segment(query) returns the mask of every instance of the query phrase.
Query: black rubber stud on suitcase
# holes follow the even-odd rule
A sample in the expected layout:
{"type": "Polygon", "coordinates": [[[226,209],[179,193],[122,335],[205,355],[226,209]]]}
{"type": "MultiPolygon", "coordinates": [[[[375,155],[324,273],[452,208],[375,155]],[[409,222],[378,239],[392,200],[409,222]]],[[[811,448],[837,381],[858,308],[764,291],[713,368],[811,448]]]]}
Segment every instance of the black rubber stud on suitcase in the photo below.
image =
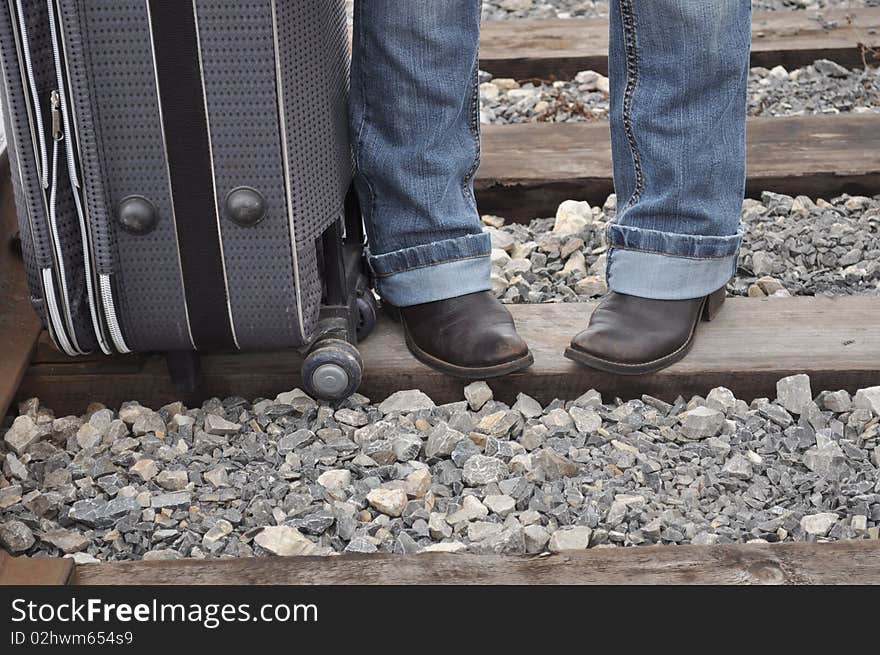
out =
{"type": "Polygon", "coordinates": [[[363,361],[357,348],[346,341],[334,339],[328,339],[317,342],[302,364],[302,376],[304,389],[312,397],[319,400],[332,401],[345,399],[355,393],[360,386],[363,373],[363,361]]]}

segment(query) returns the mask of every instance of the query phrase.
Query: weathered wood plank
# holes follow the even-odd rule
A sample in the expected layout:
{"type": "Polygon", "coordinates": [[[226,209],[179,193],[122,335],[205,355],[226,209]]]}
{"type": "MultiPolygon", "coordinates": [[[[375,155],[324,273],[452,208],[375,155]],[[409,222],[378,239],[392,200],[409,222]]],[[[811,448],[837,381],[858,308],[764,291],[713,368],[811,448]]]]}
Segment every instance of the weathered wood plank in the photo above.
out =
{"type": "Polygon", "coordinates": [[[9,181],[9,165],[4,146],[0,161],[0,245],[0,350],[0,421],[6,413],[28,364],[41,329],[40,323],[30,304],[29,293],[21,260],[12,241],[13,234],[18,230],[12,185],[9,181]]]}
{"type": "MultiPolygon", "coordinates": [[[[476,180],[476,189],[481,211],[520,220],[529,220],[537,216],[553,216],[560,202],[571,198],[601,204],[613,191],[610,136],[608,123],[541,123],[483,127],[483,161],[476,180]]],[[[843,115],[753,118],[748,121],[748,164],[747,193],[754,197],[767,190],[794,195],[829,198],[842,193],[874,195],[880,187],[880,132],[877,115],[843,115]]]]}
{"type": "MultiPolygon", "coordinates": [[[[546,19],[540,20],[494,21],[484,23],[481,41],[481,68],[499,77],[511,77],[517,79],[570,79],[579,71],[592,69],[607,75],[609,30],[607,19],[546,19]]],[[[782,65],[789,69],[807,65],[820,58],[828,58],[848,67],[862,67],[863,63],[859,42],[872,47],[880,44],[880,8],[844,9],[815,12],[756,12],[753,19],[752,65],[769,67],[782,65]]]]}
{"type": "MultiPolygon", "coordinates": [[[[666,371],[643,377],[612,376],[579,366],[562,357],[571,338],[585,326],[593,306],[585,304],[526,305],[511,308],[522,333],[532,347],[536,362],[530,370],[490,383],[499,399],[510,402],[522,391],[546,403],[555,398],[572,399],[594,387],[609,397],[636,397],[646,393],[670,400],[680,395],[704,394],[717,385],[729,387],[742,399],[774,395],[778,378],[807,371],[812,376],[814,389],[849,390],[880,384],[880,332],[877,328],[880,298],[843,297],[839,298],[731,299],[715,321],[702,327],[690,356],[666,371]]],[[[20,398],[36,396],[59,413],[82,413],[89,402],[100,401],[113,406],[134,398],[154,408],[180,398],[170,381],[162,358],[146,356],[73,360],[43,348],[22,382],[20,398]]],[[[437,403],[461,400],[464,382],[443,376],[415,361],[404,347],[399,325],[382,318],[373,336],[361,346],[366,366],[362,392],[377,401],[400,389],[419,388],[429,392],[437,403]]],[[[192,405],[212,396],[271,397],[300,385],[300,356],[294,351],[277,353],[238,355],[212,355],[204,358],[205,385],[199,394],[182,398],[192,405]]]]}
{"type": "Polygon", "coordinates": [[[211,561],[141,562],[77,566],[75,583],[82,585],[163,585],[176,584],[199,585],[327,585],[356,584],[377,585],[412,584],[444,585],[617,584],[880,584],[880,542],[841,542],[832,544],[803,544],[720,546],[682,546],[592,550],[531,559],[430,554],[411,556],[390,555],[323,558],[286,558],[211,561]]]}
{"type": "Polygon", "coordinates": [[[55,586],[67,584],[73,574],[74,568],[74,563],[72,559],[50,558],[39,558],[13,557],[4,551],[0,550],[0,586],[55,586]]]}

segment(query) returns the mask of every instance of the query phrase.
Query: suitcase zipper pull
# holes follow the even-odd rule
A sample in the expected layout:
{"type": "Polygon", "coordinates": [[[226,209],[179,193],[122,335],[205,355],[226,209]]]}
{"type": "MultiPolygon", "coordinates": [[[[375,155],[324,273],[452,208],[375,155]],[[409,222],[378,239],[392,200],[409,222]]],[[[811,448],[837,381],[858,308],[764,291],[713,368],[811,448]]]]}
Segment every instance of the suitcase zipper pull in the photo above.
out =
{"type": "Polygon", "coordinates": [[[61,108],[61,100],[59,91],[57,89],[52,91],[50,96],[52,123],[52,132],[53,138],[56,142],[60,142],[64,138],[61,108]]]}

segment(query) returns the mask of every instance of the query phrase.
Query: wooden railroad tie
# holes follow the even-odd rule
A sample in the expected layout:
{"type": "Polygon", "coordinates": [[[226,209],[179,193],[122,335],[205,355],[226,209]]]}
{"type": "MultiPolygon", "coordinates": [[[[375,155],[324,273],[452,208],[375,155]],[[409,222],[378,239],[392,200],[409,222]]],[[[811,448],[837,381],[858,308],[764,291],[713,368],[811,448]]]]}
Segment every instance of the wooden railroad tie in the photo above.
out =
{"type": "MultiPolygon", "coordinates": [[[[570,79],[581,70],[593,70],[607,75],[607,55],[609,32],[607,19],[586,19],[497,20],[484,23],[481,44],[481,68],[497,76],[519,79],[570,79]]],[[[839,9],[816,12],[754,12],[752,34],[752,65],[770,68],[781,64],[790,70],[813,63],[817,59],[830,59],[848,68],[861,67],[865,64],[865,51],[860,44],[868,48],[880,46],[880,8],[839,9]]]]}

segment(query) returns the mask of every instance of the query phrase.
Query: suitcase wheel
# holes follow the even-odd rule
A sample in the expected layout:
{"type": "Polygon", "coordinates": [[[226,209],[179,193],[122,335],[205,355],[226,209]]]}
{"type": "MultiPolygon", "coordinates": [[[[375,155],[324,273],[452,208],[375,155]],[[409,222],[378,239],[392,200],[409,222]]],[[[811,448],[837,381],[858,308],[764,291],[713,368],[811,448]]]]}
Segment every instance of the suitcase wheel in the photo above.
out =
{"type": "Polygon", "coordinates": [[[366,289],[358,293],[357,302],[358,319],[357,330],[357,338],[359,343],[368,338],[372,333],[376,325],[378,313],[378,303],[374,294],[370,289],[366,289]]]}
{"type": "Polygon", "coordinates": [[[302,368],[302,378],[305,391],[316,400],[335,401],[347,398],[356,392],[360,386],[363,372],[363,361],[356,347],[343,340],[328,339],[317,342],[305,359],[302,368]]]}

